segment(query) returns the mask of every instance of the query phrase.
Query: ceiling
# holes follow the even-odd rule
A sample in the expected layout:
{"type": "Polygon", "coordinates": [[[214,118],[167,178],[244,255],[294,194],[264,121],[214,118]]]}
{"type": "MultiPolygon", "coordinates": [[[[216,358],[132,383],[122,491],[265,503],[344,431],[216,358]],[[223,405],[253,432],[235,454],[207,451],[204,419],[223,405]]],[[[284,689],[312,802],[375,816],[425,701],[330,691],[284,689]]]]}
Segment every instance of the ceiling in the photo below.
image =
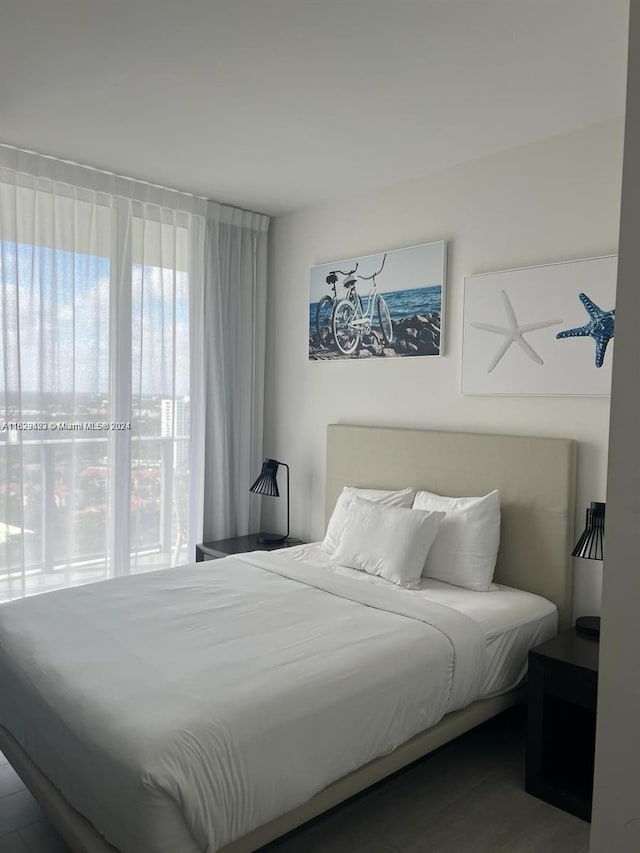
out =
{"type": "Polygon", "coordinates": [[[621,115],[624,111],[628,0],[0,0],[0,141],[202,195],[220,201],[272,214],[347,196],[621,115]]]}

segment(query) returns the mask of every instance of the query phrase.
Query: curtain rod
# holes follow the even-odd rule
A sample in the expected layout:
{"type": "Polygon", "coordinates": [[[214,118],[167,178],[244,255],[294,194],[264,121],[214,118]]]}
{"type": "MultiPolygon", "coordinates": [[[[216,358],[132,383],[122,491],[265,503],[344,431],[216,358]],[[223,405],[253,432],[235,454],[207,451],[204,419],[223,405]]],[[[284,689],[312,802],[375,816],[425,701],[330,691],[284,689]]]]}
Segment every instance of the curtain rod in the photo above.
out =
{"type": "Polygon", "coordinates": [[[262,216],[268,215],[227,203],[217,201],[208,197],[159,184],[146,180],[125,175],[105,169],[56,156],[45,154],[31,149],[27,149],[7,143],[0,142],[0,147],[8,149],[16,152],[34,156],[76,167],[89,170],[97,173],[122,180],[145,185],[162,191],[174,193],[210,203],[218,204],[223,207],[229,207],[244,213],[251,213],[262,216]]]}

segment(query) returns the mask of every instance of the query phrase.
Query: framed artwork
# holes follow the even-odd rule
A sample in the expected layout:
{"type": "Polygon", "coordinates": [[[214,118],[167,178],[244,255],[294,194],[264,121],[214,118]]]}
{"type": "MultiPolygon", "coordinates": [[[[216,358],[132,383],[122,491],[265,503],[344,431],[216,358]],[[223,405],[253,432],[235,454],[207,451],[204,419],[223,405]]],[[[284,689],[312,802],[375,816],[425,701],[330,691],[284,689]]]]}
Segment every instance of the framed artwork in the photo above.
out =
{"type": "Polygon", "coordinates": [[[442,351],[442,340],[446,252],[445,241],[431,243],[328,263],[312,267],[310,277],[309,324],[309,359],[313,361],[430,356],[439,356],[442,351]]]}
{"type": "Polygon", "coordinates": [[[612,255],[465,277],[464,299],[462,373],[462,394],[555,395],[605,396],[610,394],[612,353],[615,322],[615,300],[617,256],[612,255]]]}

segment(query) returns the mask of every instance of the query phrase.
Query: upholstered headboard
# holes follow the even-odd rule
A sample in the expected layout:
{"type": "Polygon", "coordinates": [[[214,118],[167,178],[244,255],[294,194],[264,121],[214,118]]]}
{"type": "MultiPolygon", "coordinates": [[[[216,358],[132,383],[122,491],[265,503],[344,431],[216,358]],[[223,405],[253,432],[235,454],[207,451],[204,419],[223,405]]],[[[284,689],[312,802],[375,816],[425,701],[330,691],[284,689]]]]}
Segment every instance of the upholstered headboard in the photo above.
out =
{"type": "Polygon", "coordinates": [[[329,424],[327,437],[326,514],[327,520],[344,485],[377,488],[399,488],[409,486],[451,496],[482,495],[496,488],[500,490],[502,519],[500,548],[494,581],[542,595],[558,605],[560,628],[570,625],[572,578],[571,552],[573,545],[575,487],[577,443],[571,439],[512,436],[329,424]]]}

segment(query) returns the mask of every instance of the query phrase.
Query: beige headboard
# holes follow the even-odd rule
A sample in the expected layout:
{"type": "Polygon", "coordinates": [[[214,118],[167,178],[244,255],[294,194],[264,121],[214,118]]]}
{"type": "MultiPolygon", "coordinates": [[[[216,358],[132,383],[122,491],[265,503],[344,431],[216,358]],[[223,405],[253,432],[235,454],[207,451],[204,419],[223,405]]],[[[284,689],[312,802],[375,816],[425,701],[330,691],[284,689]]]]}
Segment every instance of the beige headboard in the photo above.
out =
{"type": "Polygon", "coordinates": [[[326,515],[327,520],[344,485],[377,488],[400,488],[409,486],[451,496],[482,495],[496,488],[500,490],[502,519],[500,548],[495,575],[496,582],[537,593],[553,601],[558,606],[560,627],[570,625],[572,577],[571,551],[573,546],[575,483],[577,444],[571,439],[512,436],[329,424],[327,439],[326,515]]]}

